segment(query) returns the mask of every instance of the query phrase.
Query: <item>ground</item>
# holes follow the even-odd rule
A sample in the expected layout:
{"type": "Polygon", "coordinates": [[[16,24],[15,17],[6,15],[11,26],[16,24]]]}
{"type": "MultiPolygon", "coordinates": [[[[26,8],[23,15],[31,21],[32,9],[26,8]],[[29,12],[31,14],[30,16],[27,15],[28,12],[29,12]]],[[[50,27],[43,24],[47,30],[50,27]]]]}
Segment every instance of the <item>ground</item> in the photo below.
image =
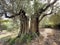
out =
{"type": "Polygon", "coordinates": [[[30,45],[60,45],[60,29],[55,29],[47,28],[43,28],[45,29],[40,29],[40,34],[41,34],[39,38],[37,38],[30,43],[30,45]]]}
{"type": "MultiPolygon", "coordinates": [[[[56,29],[46,28],[40,28],[40,36],[36,38],[27,44],[23,44],[26,45],[60,45],[60,29],[56,29]]],[[[0,34],[0,45],[3,45],[4,41],[5,43],[6,37],[13,36],[14,34],[15,33],[5,32],[3,33],[2,31],[0,34]]]]}
{"type": "Polygon", "coordinates": [[[0,45],[2,45],[10,38],[14,38],[16,36],[16,32],[8,32],[5,30],[1,31],[0,32],[0,45]]]}

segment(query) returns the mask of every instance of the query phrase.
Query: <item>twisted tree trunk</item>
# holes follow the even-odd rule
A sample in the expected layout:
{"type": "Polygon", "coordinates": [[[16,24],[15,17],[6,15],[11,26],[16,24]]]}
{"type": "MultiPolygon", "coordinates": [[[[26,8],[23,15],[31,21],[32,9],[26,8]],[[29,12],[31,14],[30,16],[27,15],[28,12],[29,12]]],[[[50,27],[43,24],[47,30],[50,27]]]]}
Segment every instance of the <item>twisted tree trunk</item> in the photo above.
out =
{"type": "Polygon", "coordinates": [[[29,24],[28,23],[29,21],[26,15],[20,15],[20,30],[18,36],[19,38],[21,34],[25,34],[29,32],[29,24]]]}

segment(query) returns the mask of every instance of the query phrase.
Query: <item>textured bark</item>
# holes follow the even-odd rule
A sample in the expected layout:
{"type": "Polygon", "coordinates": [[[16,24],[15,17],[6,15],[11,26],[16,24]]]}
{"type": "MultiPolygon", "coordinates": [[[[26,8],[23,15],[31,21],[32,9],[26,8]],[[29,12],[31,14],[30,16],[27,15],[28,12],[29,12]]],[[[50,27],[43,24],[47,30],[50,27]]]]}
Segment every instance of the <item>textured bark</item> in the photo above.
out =
{"type": "Polygon", "coordinates": [[[25,34],[29,32],[29,26],[28,21],[29,21],[27,17],[28,16],[22,15],[20,17],[20,30],[18,36],[19,38],[21,34],[25,34]]]}
{"type": "Polygon", "coordinates": [[[20,22],[21,26],[20,27],[21,33],[27,33],[28,29],[28,18],[26,16],[22,16],[22,19],[21,17],[20,22]]]}
{"type": "Polygon", "coordinates": [[[39,34],[39,18],[34,15],[34,16],[31,17],[30,29],[30,32],[35,32],[38,36],[39,34]]]}

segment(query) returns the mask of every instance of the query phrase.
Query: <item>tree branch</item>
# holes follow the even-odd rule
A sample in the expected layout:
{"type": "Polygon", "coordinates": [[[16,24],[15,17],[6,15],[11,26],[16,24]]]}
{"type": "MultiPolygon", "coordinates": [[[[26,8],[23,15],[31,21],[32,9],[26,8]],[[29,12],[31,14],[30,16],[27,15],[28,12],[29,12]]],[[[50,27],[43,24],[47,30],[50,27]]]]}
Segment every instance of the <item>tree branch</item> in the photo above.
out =
{"type": "Polygon", "coordinates": [[[53,8],[52,6],[51,12],[47,14],[44,14],[39,21],[40,22],[45,16],[50,15],[53,13],[53,8]]]}
{"type": "Polygon", "coordinates": [[[10,17],[5,14],[6,18],[12,18],[19,15],[22,16],[20,15],[25,15],[25,11],[22,9],[20,9],[19,13],[16,14],[11,16],[10,17]]]}
{"type": "Polygon", "coordinates": [[[45,11],[50,7],[55,4],[58,0],[54,0],[52,3],[48,4],[45,8],[41,8],[39,12],[41,14],[45,11]]]}
{"type": "Polygon", "coordinates": [[[4,12],[0,13],[3,17],[3,14],[5,14],[5,17],[8,18],[12,18],[18,15],[18,14],[13,15],[9,16],[8,17],[7,12],[4,12]]]}
{"type": "Polygon", "coordinates": [[[25,11],[22,9],[20,9],[19,13],[9,16],[8,16],[6,11],[3,11],[5,12],[0,14],[5,14],[5,17],[8,18],[12,18],[22,14],[23,15],[25,15],[25,11]]]}
{"type": "Polygon", "coordinates": [[[12,18],[18,15],[7,16],[7,13],[5,11],[5,17],[8,18],[12,18]]]}

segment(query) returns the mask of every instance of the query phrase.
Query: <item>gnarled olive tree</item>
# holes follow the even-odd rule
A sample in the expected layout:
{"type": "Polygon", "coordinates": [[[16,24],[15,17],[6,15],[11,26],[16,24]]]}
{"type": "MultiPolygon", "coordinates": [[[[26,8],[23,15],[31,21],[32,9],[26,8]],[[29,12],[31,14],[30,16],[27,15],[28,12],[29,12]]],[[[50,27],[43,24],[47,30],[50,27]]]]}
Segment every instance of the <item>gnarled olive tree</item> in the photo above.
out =
{"type": "MultiPolygon", "coordinates": [[[[15,2],[14,0],[10,0],[10,2],[9,3],[4,3],[2,4],[2,3],[1,4],[3,8],[2,9],[3,9],[3,12],[0,13],[0,14],[5,14],[5,16],[6,18],[14,18],[14,17],[19,16],[20,19],[20,24],[21,26],[20,26],[20,31],[19,33],[18,36],[20,36],[21,33],[29,33],[29,32],[32,32],[32,33],[34,32],[37,33],[37,35],[39,35],[39,23],[46,16],[53,13],[52,11],[49,14],[44,14],[44,15],[42,15],[46,10],[48,10],[48,8],[50,8],[53,7],[53,6],[58,0],[53,0],[53,2],[47,3],[46,4],[43,4],[44,6],[40,8],[40,7],[38,8],[38,6],[40,6],[40,5],[38,5],[37,0],[34,0],[34,1],[33,0],[30,0],[28,1],[28,0],[16,0],[15,2]],[[8,16],[6,12],[12,12],[14,15],[8,16]],[[30,4],[33,5],[33,7],[32,6],[30,6],[30,4]],[[30,17],[26,16],[29,15],[30,17]],[[9,8],[9,6],[12,8],[9,8]],[[29,24],[29,21],[30,21],[30,24],[29,24]],[[8,6],[6,6],[7,4],[8,6]],[[31,9],[30,7],[32,7],[31,9]],[[31,20],[29,20],[30,18],[31,20]],[[2,5],[5,4],[5,5],[2,5]],[[10,3],[12,3],[10,4],[10,3]],[[19,11],[19,10],[21,10],[19,11]],[[33,10],[35,10],[33,11],[33,10]],[[31,14],[31,13],[33,13],[31,14]],[[26,14],[28,14],[26,15],[26,14]],[[39,18],[41,18],[39,19],[39,18]],[[30,25],[30,27],[29,26],[30,25]],[[34,5],[33,4],[34,4],[34,5]],[[5,6],[5,7],[4,6],[5,6]]],[[[1,2],[4,2],[4,1],[1,1],[1,2]]],[[[50,10],[53,10],[53,9],[50,9],[50,10]]],[[[5,2],[7,2],[6,0],[5,2]]],[[[48,1],[49,2],[49,1],[48,1]]]]}

